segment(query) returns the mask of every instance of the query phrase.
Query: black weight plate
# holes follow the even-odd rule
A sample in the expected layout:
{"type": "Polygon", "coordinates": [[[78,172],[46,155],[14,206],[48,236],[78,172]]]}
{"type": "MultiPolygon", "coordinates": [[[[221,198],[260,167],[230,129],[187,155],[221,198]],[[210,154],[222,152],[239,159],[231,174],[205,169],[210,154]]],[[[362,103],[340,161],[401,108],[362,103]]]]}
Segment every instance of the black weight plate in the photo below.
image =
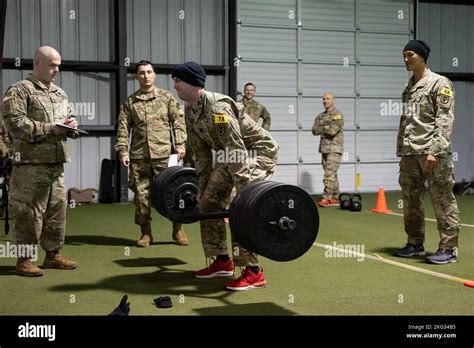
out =
{"type": "Polygon", "coordinates": [[[184,186],[186,191],[191,191],[191,194],[197,197],[198,191],[197,182],[195,176],[183,175],[176,178],[166,190],[166,202],[169,215],[171,220],[186,223],[192,223],[198,221],[199,209],[196,201],[190,206],[186,204],[184,209],[179,206],[179,199],[183,192],[184,191],[180,191],[184,186]]]}
{"type": "Polygon", "coordinates": [[[307,192],[296,186],[282,184],[278,184],[268,188],[265,192],[259,195],[253,202],[249,208],[249,221],[252,221],[252,231],[248,237],[249,244],[248,248],[256,253],[276,261],[288,261],[293,260],[303,255],[306,251],[310,249],[316,239],[319,227],[319,216],[316,205],[307,192]],[[284,215],[292,220],[296,221],[297,225],[293,230],[280,228],[279,221],[284,215]]]}
{"type": "Polygon", "coordinates": [[[234,199],[231,204],[229,214],[229,220],[231,232],[234,239],[245,248],[254,251],[251,249],[252,245],[250,244],[249,237],[252,232],[253,222],[251,221],[251,217],[249,213],[254,200],[265,191],[266,187],[271,187],[278,183],[270,181],[257,181],[251,183],[244,187],[238,195],[234,199]]]}
{"type": "Polygon", "coordinates": [[[245,226],[251,225],[251,223],[247,218],[247,216],[244,212],[249,210],[248,206],[252,199],[260,190],[271,182],[269,181],[257,181],[251,183],[244,187],[240,193],[235,197],[230,206],[229,213],[229,223],[232,236],[237,242],[245,248],[249,249],[249,242],[247,241],[248,233],[245,233],[245,226]]]}
{"type": "Polygon", "coordinates": [[[198,221],[199,208],[197,204],[190,206],[185,206],[185,210],[179,206],[180,188],[186,187],[186,190],[191,190],[195,197],[197,195],[198,191],[196,179],[193,175],[183,174],[174,177],[170,182],[167,188],[162,191],[162,198],[160,199],[166,210],[170,220],[185,223],[192,223],[198,221]]]}
{"type": "Polygon", "coordinates": [[[184,187],[188,190],[193,191],[197,196],[197,176],[194,168],[186,167],[174,166],[165,169],[155,178],[152,191],[152,201],[155,208],[160,214],[173,221],[184,223],[192,223],[197,221],[198,209],[197,205],[184,210],[179,208],[178,196],[179,196],[179,189],[184,187]]]}
{"type": "Polygon", "coordinates": [[[152,203],[156,210],[163,216],[167,217],[167,211],[165,205],[161,201],[161,194],[166,187],[169,183],[169,177],[176,172],[176,167],[170,167],[161,171],[159,175],[155,177],[151,192],[152,194],[152,203]]]}
{"type": "Polygon", "coordinates": [[[182,167],[176,166],[172,166],[174,167],[169,167],[162,170],[154,179],[152,186],[152,191],[151,189],[152,196],[151,198],[153,206],[157,209],[160,214],[166,216],[166,209],[160,200],[160,193],[168,186],[169,182],[170,176],[174,175],[177,171],[178,173],[182,167]]]}
{"type": "Polygon", "coordinates": [[[251,195],[249,192],[249,198],[245,204],[244,211],[249,212],[249,213],[244,214],[244,219],[242,220],[243,228],[242,232],[243,234],[242,238],[243,242],[247,249],[255,252],[258,248],[252,240],[252,238],[255,232],[255,223],[254,210],[257,202],[261,201],[263,195],[277,185],[280,185],[280,183],[272,181],[260,181],[253,184],[251,195]]]}
{"type": "Polygon", "coordinates": [[[272,181],[262,181],[258,182],[255,182],[252,189],[252,192],[248,194],[248,199],[244,208],[248,213],[244,214],[243,224],[244,224],[242,231],[243,237],[243,245],[250,250],[256,252],[259,247],[252,239],[252,238],[255,233],[255,220],[254,211],[257,202],[261,202],[263,195],[269,190],[276,186],[281,185],[280,183],[272,181]]]}

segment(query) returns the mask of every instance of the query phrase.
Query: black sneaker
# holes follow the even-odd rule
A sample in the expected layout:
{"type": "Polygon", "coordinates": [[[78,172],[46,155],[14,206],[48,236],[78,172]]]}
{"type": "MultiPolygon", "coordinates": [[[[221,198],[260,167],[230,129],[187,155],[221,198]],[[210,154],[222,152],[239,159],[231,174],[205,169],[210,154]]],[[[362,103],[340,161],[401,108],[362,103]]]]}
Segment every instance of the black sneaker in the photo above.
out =
{"type": "Polygon", "coordinates": [[[423,256],[426,254],[424,248],[423,244],[415,244],[407,243],[406,246],[400,249],[395,252],[395,255],[402,257],[411,257],[419,255],[419,256],[423,256]]]}
{"type": "Polygon", "coordinates": [[[458,262],[457,255],[457,250],[438,249],[436,253],[434,255],[427,257],[427,260],[432,263],[437,264],[444,264],[458,262]]]}

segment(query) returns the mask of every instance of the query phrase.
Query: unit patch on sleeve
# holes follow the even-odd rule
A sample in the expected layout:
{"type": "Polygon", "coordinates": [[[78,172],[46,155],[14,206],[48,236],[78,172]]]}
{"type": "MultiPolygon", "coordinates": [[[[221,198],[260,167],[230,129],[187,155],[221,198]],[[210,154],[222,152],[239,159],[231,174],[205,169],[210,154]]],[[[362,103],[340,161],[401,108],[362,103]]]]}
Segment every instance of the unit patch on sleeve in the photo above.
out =
{"type": "Polygon", "coordinates": [[[13,96],[3,97],[3,111],[5,114],[10,112],[11,111],[13,107],[13,103],[14,101],[13,96]]]}
{"type": "Polygon", "coordinates": [[[440,91],[440,102],[443,104],[448,104],[448,103],[451,99],[453,96],[453,92],[450,88],[446,87],[442,87],[440,91]]]}

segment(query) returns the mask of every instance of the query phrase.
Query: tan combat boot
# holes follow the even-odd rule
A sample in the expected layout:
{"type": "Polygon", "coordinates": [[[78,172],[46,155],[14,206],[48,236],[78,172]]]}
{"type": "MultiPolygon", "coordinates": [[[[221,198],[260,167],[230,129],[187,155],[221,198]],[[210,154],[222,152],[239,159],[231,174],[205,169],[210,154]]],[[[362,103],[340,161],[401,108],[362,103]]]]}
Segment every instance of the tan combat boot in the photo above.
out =
{"type": "Polygon", "coordinates": [[[138,241],[136,242],[136,246],[139,247],[148,247],[153,241],[153,239],[151,229],[151,224],[148,224],[144,225],[140,225],[142,235],[138,241]]]}
{"type": "Polygon", "coordinates": [[[173,239],[176,243],[177,244],[181,246],[185,246],[189,244],[189,241],[183,229],[182,228],[182,224],[174,222],[173,223],[173,230],[172,237],[173,239]]]}
{"type": "Polygon", "coordinates": [[[37,277],[42,276],[44,272],[32,262],[30,258],[18,258],[17,261],[15,272],[18,275],[28,277],[37,277]]]}
{"type": "Polygon", "coordinates": [[[59,253],[59,251],[48,251],[47,250],[46,255],[44,262],[42,266],[43,269],[62,269],[66,270],[75,269],[77,266],[77,262],[68,259],[64,256],[59,253]]]}

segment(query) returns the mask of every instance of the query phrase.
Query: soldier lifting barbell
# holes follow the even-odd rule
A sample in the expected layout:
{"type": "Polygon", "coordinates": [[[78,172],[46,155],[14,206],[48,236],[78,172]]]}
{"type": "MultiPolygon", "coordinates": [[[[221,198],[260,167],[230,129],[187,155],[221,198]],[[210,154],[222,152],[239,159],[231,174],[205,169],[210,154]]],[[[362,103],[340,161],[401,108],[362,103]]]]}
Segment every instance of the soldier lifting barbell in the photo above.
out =
{"type": "Polygon", "coordinates": [[[309,214],[300,220],[293,217],[300,207],[302,200],[297,191],[293,191],[285,185],[273,189],[274,183],[266,182],[273,174],[277,161],[278,145],[269,133],[252,120],[241,106],[228,96],[204,90],[206,73],[198,63],[187,62],[173,68],[172,77],[175,83],[174,87],[179,97],[186,102],[185,115],[188,143],[192,149],[197,178],[195,188],[188,184],[190,180],[178,180],[175,190],[166,185],[156,191],[165,196],[164,207],[171,207],[167,214],[173,213],[186,212],[188,208],[200,219],[201,237],[205,256],[214,259],[211,265],[195,272],[196,278],[209,278],[234,275],[234,266],[245,268],[240,277],[227,283],[226,288],[230,290],[246,290],[263,287],[267,284],[256,253],[269,256],[276,251],[282,259],[298,257],[293,250],[292,242],[301,243],[300,239],[291,237],[304,228],[306,221],[311,219],[309,214]],[[213,162],[212,150],[217,152],[246,154],[251,153],[256,154],[253,158],[238,156],[239,160],[231,160],[234,156],[213,162]],[[224,216],[229,216],[232,233],[232,256],[228,254],[224,216]],[[239,197],[233,201],[229,212],[223,213],[230,200],[231,192],[234,186],[239,197]],[[265,181],[257,186],[252,182],[265,181]],[[272,194],[276,195],[276,199],[268,199],[272,194]],[[162,192],[168,189],[168,194],[162,192]],[[282,230],[280,234],[274,232],[282,230]]]}

